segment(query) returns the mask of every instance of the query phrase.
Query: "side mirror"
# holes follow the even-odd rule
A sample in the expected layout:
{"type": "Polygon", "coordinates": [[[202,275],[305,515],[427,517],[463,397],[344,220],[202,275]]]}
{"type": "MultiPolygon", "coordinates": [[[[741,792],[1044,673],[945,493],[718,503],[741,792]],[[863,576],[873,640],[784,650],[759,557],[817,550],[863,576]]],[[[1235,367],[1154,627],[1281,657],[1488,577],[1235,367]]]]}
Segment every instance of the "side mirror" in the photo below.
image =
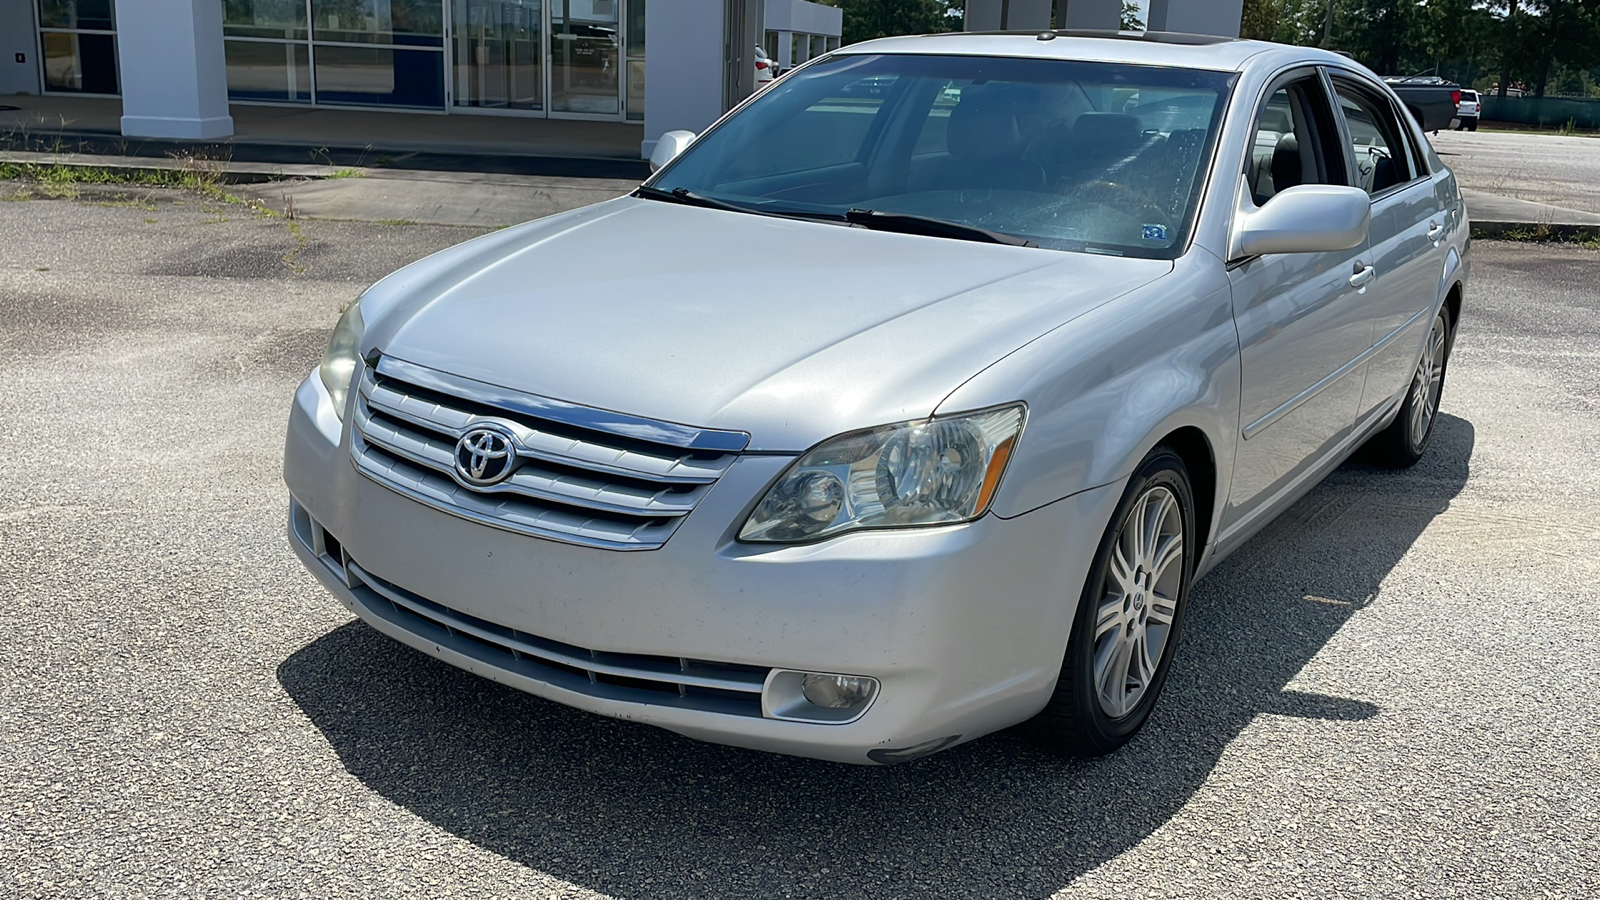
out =
{"type": "Polygon", "coordinates": [[[1367,239],[1372,204],[1365,190],[1356,187],[1325,185],[1302,185],[1289,188],[1274,196],[1261,208],[1242,210],[1236,218],[1231,257],[1237,258],[1270,253],[1326,252],[1352,249],[1367,239]]]}
{"type": "Polygon", "coordinates": [[[657,171],[677,157],[696,137],[695,133],[687,130],[676,130],[665,132],[657,142],[651,154],[649,161],[652,172],[657,171]]]}

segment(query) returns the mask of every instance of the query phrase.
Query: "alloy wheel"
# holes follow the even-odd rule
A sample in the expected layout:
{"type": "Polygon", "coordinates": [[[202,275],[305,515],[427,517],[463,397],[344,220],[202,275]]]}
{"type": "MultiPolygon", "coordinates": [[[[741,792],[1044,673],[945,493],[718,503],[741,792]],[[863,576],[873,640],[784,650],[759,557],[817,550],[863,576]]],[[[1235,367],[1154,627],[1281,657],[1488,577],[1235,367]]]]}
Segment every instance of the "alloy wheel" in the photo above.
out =
{"type": "Polygon", "coordinates": [[[1108,563],[1095,620],[1093,668],[1094,689],[1102,710],[1114,720],[1132,713],[1153,683],[1174,627],[1184,570],[1185,539],[1183,511],[1175,494],[1165,486],[1153,486],[1138,498],[1119,532],[1108,563]]]}
{"type": "Polygon", "coordinates": [[[1413,378],[1409,428],[1409,438],[1414,449],[1420,448],[1427,438],[1439,406],[1447,352],[1448,327],[1442,310],[1434,319],[1424,350],[1413,378]]]}

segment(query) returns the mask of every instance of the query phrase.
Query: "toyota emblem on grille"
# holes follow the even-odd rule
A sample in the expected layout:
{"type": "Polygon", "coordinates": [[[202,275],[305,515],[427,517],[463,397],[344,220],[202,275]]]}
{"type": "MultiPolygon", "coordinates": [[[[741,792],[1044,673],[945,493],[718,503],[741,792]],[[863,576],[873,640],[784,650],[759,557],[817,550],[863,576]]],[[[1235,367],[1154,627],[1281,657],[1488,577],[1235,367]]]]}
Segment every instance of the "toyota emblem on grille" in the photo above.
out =
{"type": "Polygon", "coordinates": [[[454,463],[456,472],[464,482],[472,486],[487,487],[499,483],[509,476],[514,467],[516,456],[510,434],[500,428],[478,427],[470,430],[459,439],[456,446],[454,463]]]}

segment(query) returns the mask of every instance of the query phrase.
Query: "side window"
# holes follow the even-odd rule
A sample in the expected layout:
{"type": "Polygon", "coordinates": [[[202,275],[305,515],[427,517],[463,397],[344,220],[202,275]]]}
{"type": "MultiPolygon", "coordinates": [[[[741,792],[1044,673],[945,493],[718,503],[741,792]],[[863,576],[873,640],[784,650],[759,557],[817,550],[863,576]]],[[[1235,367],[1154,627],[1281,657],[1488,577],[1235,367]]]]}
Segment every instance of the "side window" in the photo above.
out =
{"type": "Polygon", "coordinates": [[[1335,131],[1322,83],[1313,75],[1281,85],[1269,96],[1259,116],[1246,167],[1246,174],[1255,204],[1259,207],[1287,188],[1305,184],[1346,184],[1343,162],[1334,139],[1335,131]]]}
{"type": "Polygon", "coordinates": [[[1335,80],[1341,112],[1347,127],[1356,168],[1357,185],[1374,195],[1412,180],[1414,173],[1398,121],[1390,104],[1366,90],[1341,80],[1335,80]]]}

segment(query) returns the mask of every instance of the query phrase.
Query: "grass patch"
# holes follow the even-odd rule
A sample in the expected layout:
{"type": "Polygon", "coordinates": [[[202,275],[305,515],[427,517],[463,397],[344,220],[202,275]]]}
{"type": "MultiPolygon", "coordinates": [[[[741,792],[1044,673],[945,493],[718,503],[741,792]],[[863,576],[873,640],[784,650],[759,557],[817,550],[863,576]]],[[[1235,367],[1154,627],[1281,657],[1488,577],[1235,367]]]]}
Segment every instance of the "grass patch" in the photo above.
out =
{"type": "Polygon", "coordinates": [[[340,168],[327,176],[327,180],[331,180],[347,178],[357,178],[364,177],[365,172],[356,168],[340,168]]]}
{"type": "Polygon", "coordinates": [[[413,220],[403,219],[380,219],[375,221],[377,224],[399,226],[414,226],[421,223],[413,220]]]}

